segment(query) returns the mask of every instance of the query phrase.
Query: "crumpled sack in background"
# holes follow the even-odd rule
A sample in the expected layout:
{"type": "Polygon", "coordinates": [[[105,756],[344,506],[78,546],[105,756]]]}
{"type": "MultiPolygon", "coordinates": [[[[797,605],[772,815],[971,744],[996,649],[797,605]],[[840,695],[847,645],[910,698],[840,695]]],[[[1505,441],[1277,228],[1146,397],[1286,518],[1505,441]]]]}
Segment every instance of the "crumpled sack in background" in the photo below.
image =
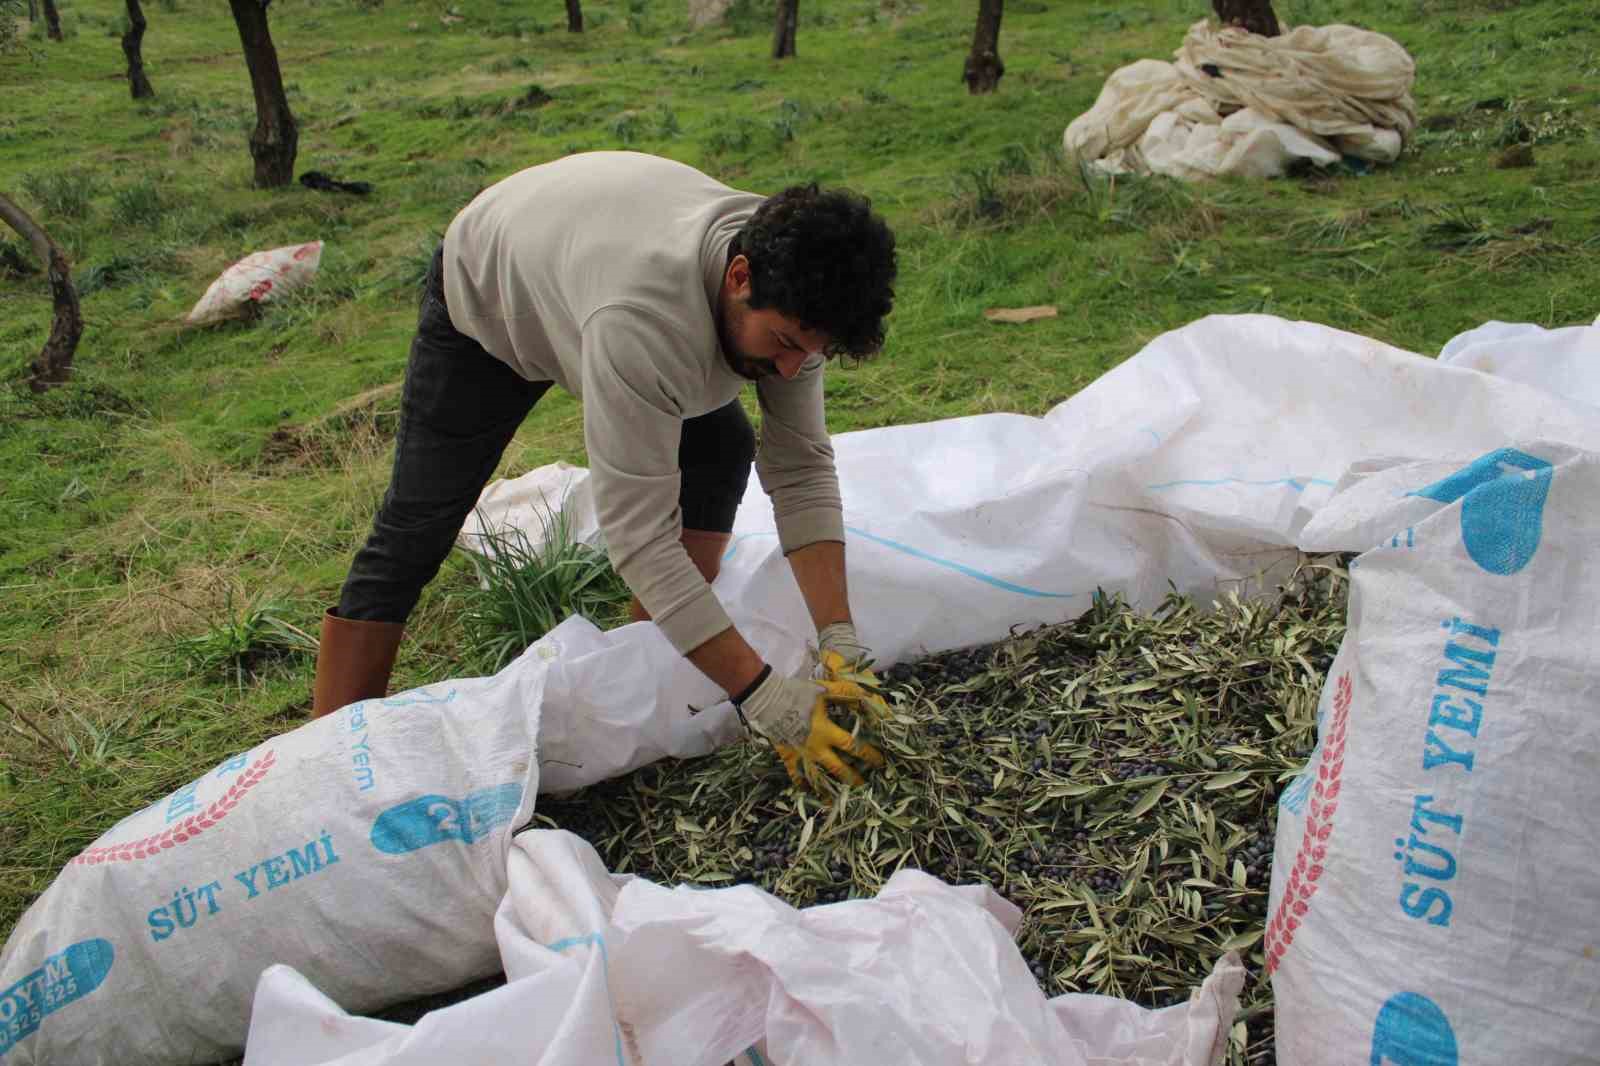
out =
{"type": "Polygon", "coordinates": [[[184,320],[189,325],[208,325],[237,316],[251,305],[264,303],[311,282],[319,267],[324,242],[316,241],[252,253],[232,265],[215,280],[184,320]]]}
{"type": "Polygon", "coordinates": [[[1071,122],[1062,136],[1065,152],[1109,172],[1161,173],[1191,181],[1229,173],[1263,178],[1281,174],[1296,158],[1327,166],[1346,155],[1383,164],[1396,159],[1417,118],[1410,92],[1416,70],[1406,49],[1385,35],[1344,25],[1302,26],[1271,38],[1204,20],[1192,25],[1172,63],[1146,59],[1119,69],[1109,77],[1092,109],[1071,122]]]}

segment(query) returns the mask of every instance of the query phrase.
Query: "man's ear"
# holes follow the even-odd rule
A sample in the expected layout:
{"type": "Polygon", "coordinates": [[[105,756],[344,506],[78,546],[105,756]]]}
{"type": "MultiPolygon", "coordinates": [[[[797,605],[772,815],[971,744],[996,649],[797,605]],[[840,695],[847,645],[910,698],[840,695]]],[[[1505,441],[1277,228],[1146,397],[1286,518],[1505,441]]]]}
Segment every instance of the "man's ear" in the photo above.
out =
{"type": "Polygon", "coordinates": [[[725,272],[724,287],[729,294],[738,299],[747,299],[750,295],[751,273],[749,261],[743,254],[738,254],[730,261],[725,272]]]}

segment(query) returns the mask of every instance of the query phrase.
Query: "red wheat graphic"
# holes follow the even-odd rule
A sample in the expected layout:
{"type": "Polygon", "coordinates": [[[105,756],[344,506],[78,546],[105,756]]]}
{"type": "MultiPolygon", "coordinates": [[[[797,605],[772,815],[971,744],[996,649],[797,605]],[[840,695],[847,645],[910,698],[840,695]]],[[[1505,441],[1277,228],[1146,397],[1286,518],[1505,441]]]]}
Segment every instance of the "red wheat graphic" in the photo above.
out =
{"type": "Polygon", "coordinates": [[[198,814],[190,815],[161,833],[126,843],[87,849],[72,860],[73,864],[96,864],[141,860],[188,841],[219,822],[236,807],[245,794],[264,778],[275,762],[275,752],[269,750],[240,774],[224,793],[198,814]]]}
{"type": "Polygon", "coordinates": [[[1265,932],[1264,941],[1267,957],[1266,971],[1268,976],[1278,967],[1310,905],[1322,876],[1338,802],[1344,758],[1346,728],[1352,697],[1352,684],[1346,672],[1337,680],[1330,728],[1313,787],[1302,841],[1282,897],[1265,932]]]}

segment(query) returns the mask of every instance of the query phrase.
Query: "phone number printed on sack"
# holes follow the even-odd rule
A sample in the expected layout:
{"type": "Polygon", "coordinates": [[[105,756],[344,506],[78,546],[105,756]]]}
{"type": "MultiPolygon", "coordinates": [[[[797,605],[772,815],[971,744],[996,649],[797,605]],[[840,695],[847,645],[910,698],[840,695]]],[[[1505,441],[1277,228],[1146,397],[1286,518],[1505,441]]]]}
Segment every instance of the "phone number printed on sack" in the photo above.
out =
{"type": "Polygon", "coordinates": [[[45,959],[40,967],[0,993],[0,1057],[39,1028],[45,1017],[91,993],[103,983],[114,962],[114,950],[110,942],[101,937],[76,943],[45,959]]]}

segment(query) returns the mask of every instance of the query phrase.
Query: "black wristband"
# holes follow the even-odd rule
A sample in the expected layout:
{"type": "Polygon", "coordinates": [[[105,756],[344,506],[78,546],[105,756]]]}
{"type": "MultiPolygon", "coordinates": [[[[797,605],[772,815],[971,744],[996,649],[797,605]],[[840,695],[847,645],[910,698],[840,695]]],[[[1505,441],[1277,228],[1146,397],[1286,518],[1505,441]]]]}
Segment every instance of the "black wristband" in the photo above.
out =
{"type": "Polygon", "coordinates": [[[739,708],[770,675],[772,671],[770,664],[764,664],[762,669],[751,683],[738,694],[731,697],[731,702],[739,708]]]}

